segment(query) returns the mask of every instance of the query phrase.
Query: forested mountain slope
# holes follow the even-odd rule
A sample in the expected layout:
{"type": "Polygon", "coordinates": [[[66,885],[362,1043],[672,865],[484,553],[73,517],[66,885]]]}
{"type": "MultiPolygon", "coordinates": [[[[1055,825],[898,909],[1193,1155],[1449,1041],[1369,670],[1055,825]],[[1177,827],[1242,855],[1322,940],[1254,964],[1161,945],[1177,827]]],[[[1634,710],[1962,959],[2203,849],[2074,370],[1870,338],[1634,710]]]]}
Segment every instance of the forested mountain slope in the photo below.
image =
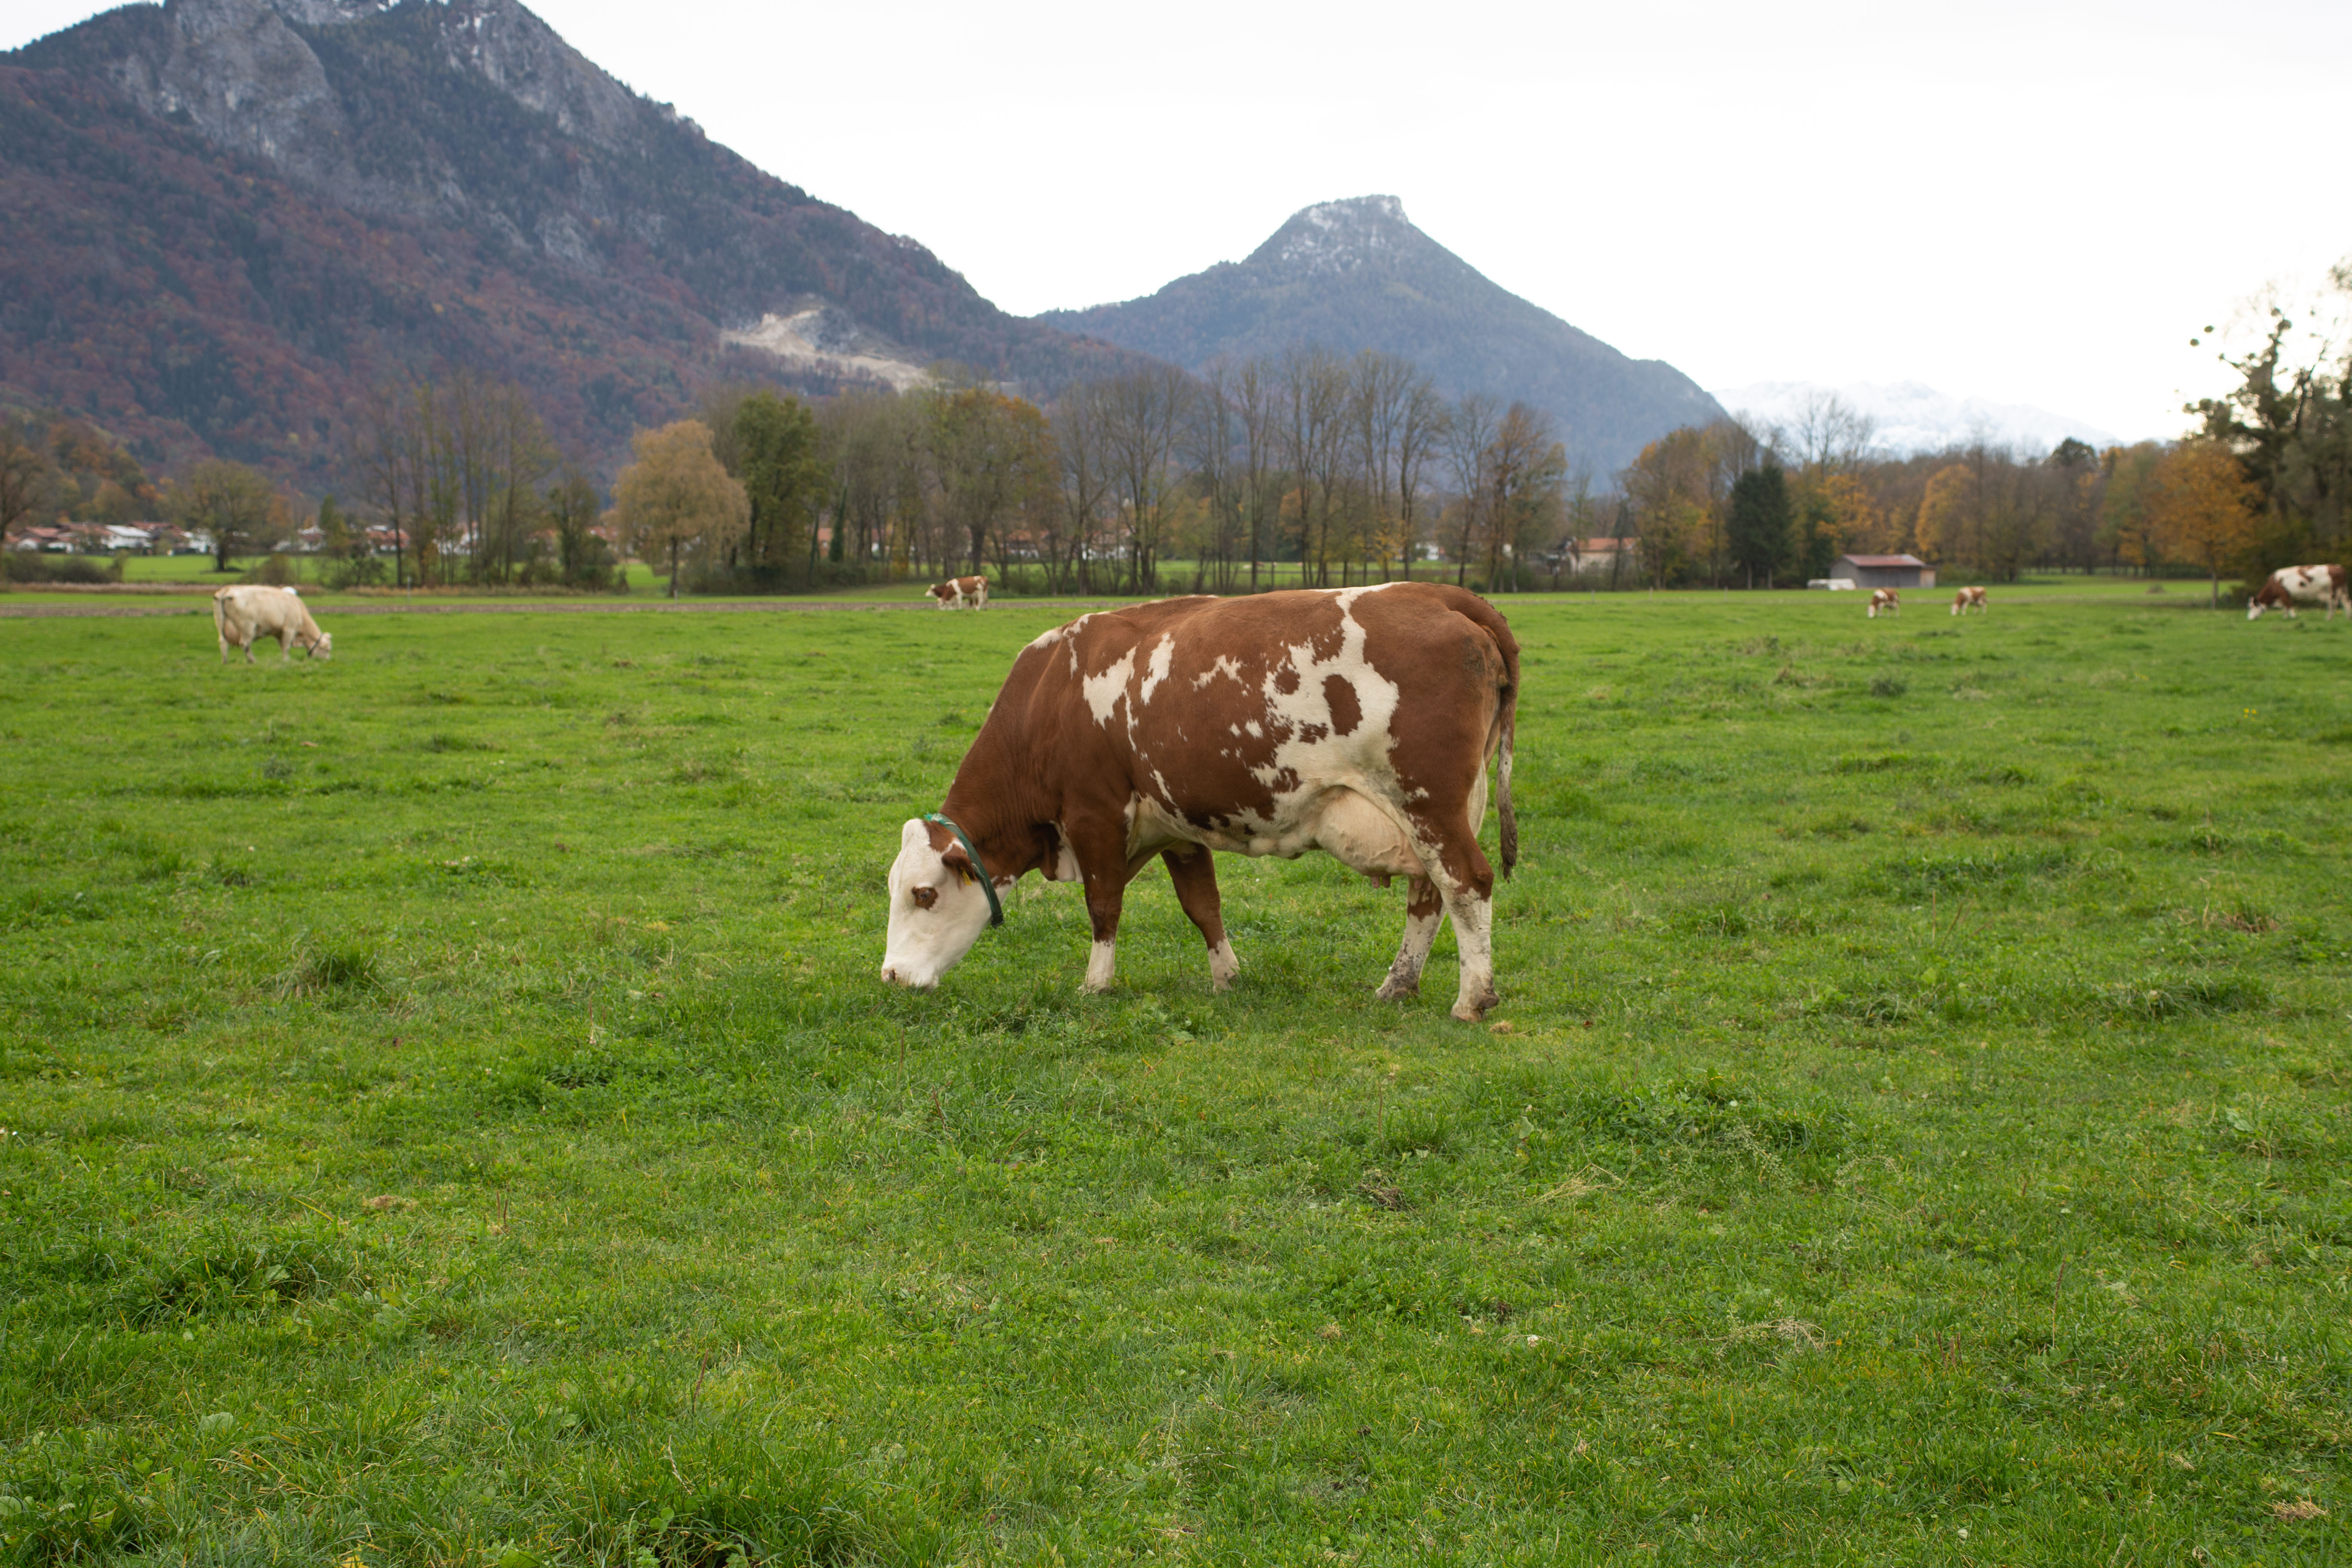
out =
{"type": "Polygon", "coordinates": [[[1450,395],[1484,392],[1549,411],[1570,453],[1588,458],[1605,476],[1630,460],[1645,442],[1672,428],[1719,417],[1723,410],[1697,384],[1664,362],[1634,360],[1489,280],[1409,221],[1395,196],[1370,196],[1308,206],[1289,219],[1249,258],[1175,280],[1150,297],[1090,309],[1048,312],[1038,319],[1199,370],[1219,354],[1247,356],[1313,342],[1347,354],[1371,348],[1413,359],[1450,395]]]}
{"type": "Polygon", "coordinates": [[[115,10],[0,58],[0,400],[63,408],[104,422],[164,461],[210,448],[321,480],[371,384],[398,372],[463,364],[521,381],[562,438],[593,458],[610,457],[635,425],[676,414],[709,378],[727,373],[822,383],[845,374],[833,353],[918,363],[951,358],[1036,393],[1136,357],[998,310],[927,249],[761,172],[668,108],[634,95],[512,0],[172,0],[115,10]],[[789,360],[724,339],[772,315],[800,319],[766,341],[824,350],[789,360]]]}

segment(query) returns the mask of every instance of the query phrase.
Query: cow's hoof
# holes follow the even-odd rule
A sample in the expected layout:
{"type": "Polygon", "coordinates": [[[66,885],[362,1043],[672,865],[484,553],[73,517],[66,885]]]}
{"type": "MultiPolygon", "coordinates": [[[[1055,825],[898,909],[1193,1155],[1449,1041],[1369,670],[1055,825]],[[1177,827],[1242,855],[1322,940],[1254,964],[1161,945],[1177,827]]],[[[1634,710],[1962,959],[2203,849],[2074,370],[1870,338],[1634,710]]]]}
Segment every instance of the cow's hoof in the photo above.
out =
{"type": "Polygon", "coordinates": [[[1453,1016],[1461,1021],[1474,1023],[1480,1022],[1486,1012],[1499,1005],[1500,998],[1497,993],[1489,989],[1480,998],[1458,1000],[1451,1011],[1453,1016]]]}
{"type": "Polygon", "coordinates": [[[1411,977],[1391,973],[1376,992],[1376,999],[1386,1001],[1402,1002],[1417,996],[1419,992],[1419,980],[1417,976],[1411,977]]]}

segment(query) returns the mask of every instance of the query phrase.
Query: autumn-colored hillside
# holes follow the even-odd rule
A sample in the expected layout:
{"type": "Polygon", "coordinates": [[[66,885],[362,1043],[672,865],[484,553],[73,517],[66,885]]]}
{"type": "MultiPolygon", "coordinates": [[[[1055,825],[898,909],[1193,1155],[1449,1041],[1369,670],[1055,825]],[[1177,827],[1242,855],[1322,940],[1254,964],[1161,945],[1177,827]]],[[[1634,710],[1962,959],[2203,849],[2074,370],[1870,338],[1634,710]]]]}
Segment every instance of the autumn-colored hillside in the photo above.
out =
{"type": "Polygon", "coordinates": [[[759,171],[668,109],[630,94],[511,0],[405,1],[383,10],[330,0],[173,0],[118,10],[0,58],[0,400],[81,416],[119,433],[151,464],[174,468],[208,451],[256,461],[305,485],[329,486],[373,386],[403,372],[467,366],[524,384],[561,439],[604,468],[636,426],[674,416],[711,379],[751,376],[807,386],[828,376],[722,341],[766,314],[824,305],[905,359],[954,359],[1041,392],[1136,356],[1000,312],[929,252],[759,171]]]}

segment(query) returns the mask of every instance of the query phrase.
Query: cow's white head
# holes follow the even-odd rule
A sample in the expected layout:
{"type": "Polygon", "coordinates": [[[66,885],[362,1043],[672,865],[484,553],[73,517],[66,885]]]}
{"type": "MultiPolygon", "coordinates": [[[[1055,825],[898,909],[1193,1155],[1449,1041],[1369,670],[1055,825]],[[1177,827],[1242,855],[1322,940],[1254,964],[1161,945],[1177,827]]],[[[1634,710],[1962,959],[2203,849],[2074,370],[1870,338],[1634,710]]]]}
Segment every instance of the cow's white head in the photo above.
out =
{"type": "Polygon", "coordinates": [[[322,659],[331,658],[332,650],[332,640],[331,634],[322,632],[314,645],[310,648],[310,658],[322,659]]]}
{"type": "Polygon", "coordinates": [[[882,979],[893,984],[928,990],[970,951],[990,922],[990,901],[968,853],[950,835],[919,819],[908,819],[902,827],[901,847],[887,878],[890,900],[882,979]],[[943,849],[934,838],[949,839],[943,849]]]}

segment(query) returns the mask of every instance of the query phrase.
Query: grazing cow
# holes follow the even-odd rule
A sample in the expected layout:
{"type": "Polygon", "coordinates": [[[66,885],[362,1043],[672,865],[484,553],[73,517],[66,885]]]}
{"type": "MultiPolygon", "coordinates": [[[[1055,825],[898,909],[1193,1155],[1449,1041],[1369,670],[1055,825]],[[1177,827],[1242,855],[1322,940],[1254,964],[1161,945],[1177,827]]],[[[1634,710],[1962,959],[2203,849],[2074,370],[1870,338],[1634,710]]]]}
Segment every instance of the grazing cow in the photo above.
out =
{"type": "Polygon", "coordinates": [[[982,574],[952,578],[927,590],[943,610],[968,606],[976,610],[984,608],[987,602],[987,579],[982,574]]]}
{"type": "Polygon", "coordinates": [[[1411,879],[1404,938],[1379,995],[1397,1000],[1414,994],[1442,917],[1452,916],[1461,959],[1454,1017],[1474,1021],[1494,1004],[1490,907],[1495,871],[1477,843],[1492,766],[1505,876],[1517,858],[1510,788],[1519,649],[1503,616],[1475,595],[1446,584],[1403,583],[1339,590],[1290,591],[1229,600],[1188,596],[1087,616],[1039,637],[1020,654],[937,814],[906,822],[892,870],[884,981],[929,989],[1003,916],[998,894],[1029,870],[1083,882],[1094,940],[1084,988],[1109,988],[1124,888],[1157,855],[1165,862],[1181,905],[1207,944],[1212,984],[1223,990],[1240,968],[1223,926],[1212,851],[1291,858],[1318,847],[1384,887],[1394,875],[1411,879]]]}
{"type": "Polygon", "coordinates": [[[2266,608],[2279,608],[2290,618],[2296,617],[2296,603],[2326,605],[2325,619],[2331,619],[2339,608],[2352,619],[2352,592],[2347,591],[2347,571],[2343,564],[2321,564],[2282,568],[2273,573],[2249,601],[2249,621],[2259,618],[2266,608]]]}
{"type": "Polygon", "coordinates": [[[1900,615],[1899,592],[1893,588],[1880,588],[1873,591],[1867,607],[1868,618],[1877,618],[1882,612],[1890,615],[1900,615]]]}
{"type": "Polygon", "coordinates": [[[1982,586],[1963,586],[1957,591],[1951,613],[1956,617],[1971,609],[1983,613],[1989,613],[1986,591],[1982,586]]]}
{"type": "Polygon", "coordinates": [[[247,665],[254,663],[252,646],[257,639],[275,637],[281,646],[281,662],[290,662],[291,650],[298,645],[316,659],[331,658],[331,636],[321,631],[294,588],[259,584],[242,584],[221,588],[214,595],[214,615],[223,662],[227,662],[232,645],[243,650],[247,665]]]}

